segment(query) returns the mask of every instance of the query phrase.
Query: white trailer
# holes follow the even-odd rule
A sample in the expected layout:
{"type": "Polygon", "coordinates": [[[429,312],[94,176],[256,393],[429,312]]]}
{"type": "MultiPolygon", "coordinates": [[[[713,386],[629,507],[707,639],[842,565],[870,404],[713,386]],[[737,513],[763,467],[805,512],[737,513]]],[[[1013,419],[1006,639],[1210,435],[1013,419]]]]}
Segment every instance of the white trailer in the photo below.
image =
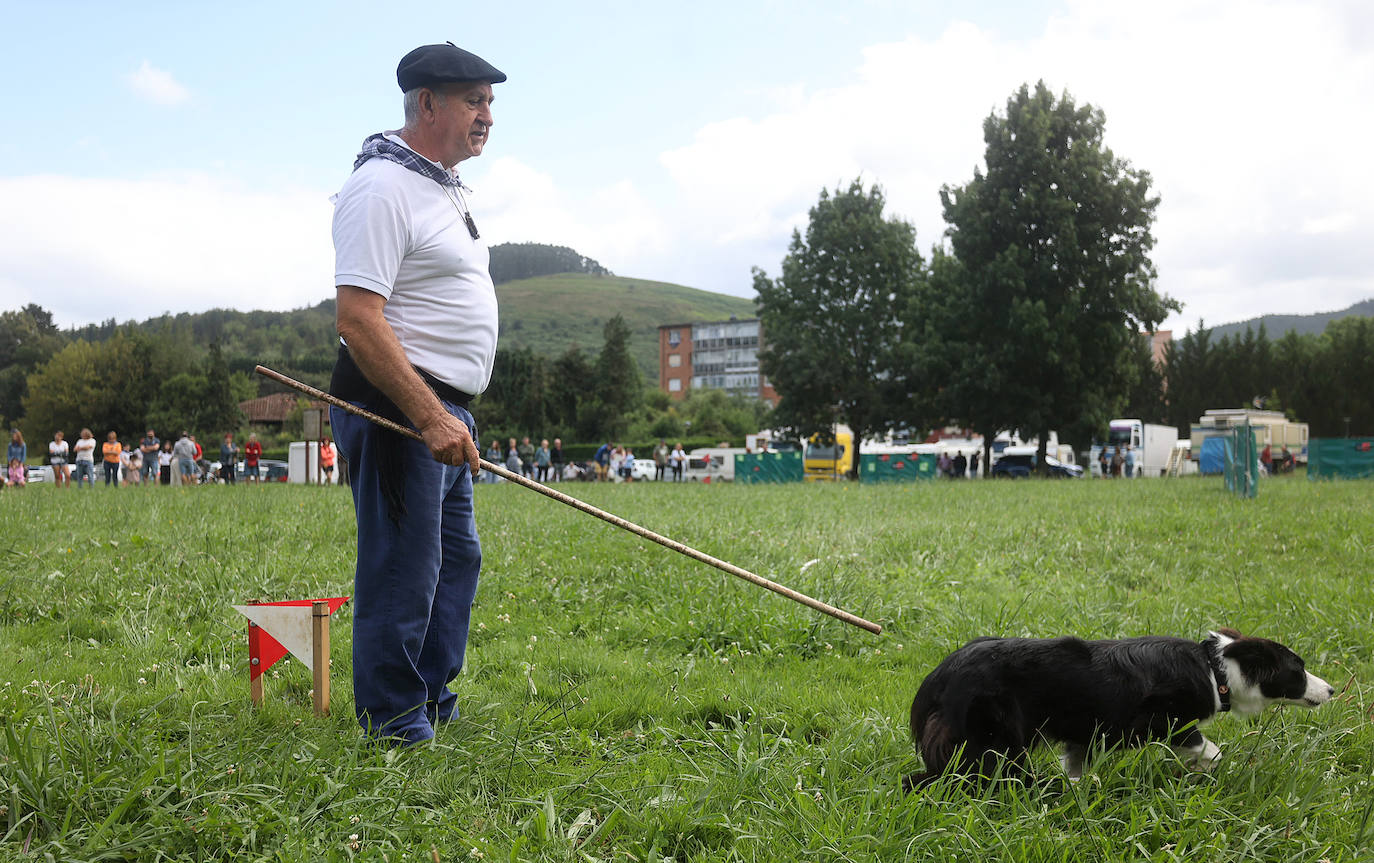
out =
{"type": "Polygon", "coordinates": [[[1089,468],[1093,476],[1101,477],[1100,454],[1105,446],[1110,458],[1118,447],[1124,453],[1127,445],[1135,455],[1135,477],[1161,477],[1166,474],[1174,448],[1179,440],[1177,430],[1171,426],[1146,423],[1139,419],[1122,418],[1110,420],[1108,439],[1103,443],[1095,443],[1090,451],[1089,468]]]}
{"type": "Polygon", "coordinates": [[[1253,409],[1212,409],[1205,412],[1191,428],[1192,459],[1198,459],[1202,446],[1202,441],[1210,437],[1227,435],[1236,427],[1249,423],[1255,433],[1259,447],[1269,446],[1276,457],[1284,446],[1288,447],[1298,463],[1306,464],[1308,444],[1308,424],[1303,422],[1290,422],[1283,412],[1253,409]]]}

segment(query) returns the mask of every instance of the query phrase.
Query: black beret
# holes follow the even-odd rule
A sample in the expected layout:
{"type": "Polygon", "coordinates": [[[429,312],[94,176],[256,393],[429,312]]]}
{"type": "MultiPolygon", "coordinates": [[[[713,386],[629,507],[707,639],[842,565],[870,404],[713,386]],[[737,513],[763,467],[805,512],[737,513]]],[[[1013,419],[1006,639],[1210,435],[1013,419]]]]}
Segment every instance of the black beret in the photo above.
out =
{"type": "Polygon", "coordinates": [[[478,56],[462,49],[450,43],[427,45],[414,49],[402,58],[397,68],[397,80],[402,91],[407,92],[418,87],[454,82],[483,81],[497,84],[506,81],[507,76],[478,56]]]}

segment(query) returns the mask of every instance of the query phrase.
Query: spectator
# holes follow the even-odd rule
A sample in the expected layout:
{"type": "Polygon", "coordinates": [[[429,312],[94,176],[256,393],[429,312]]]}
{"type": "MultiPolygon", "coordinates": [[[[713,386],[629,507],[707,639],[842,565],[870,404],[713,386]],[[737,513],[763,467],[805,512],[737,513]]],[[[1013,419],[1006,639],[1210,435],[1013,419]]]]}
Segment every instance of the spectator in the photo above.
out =
{"type": "Polygon", "coordinates": [[[174,472],[178,485],[188,485],[193,484],[196,473],[196,464],[197,446],[189,435],[184,431],[173,447],[172,453],[177,468],[174,472]]]}
{"type": "Polygon", "coordinates": [[[602,444],[595,452],[593,460],[595,465],[595,476],[597,481],[606,481],[609,468],[611,453],[611,444],[608,442],[602,444]]]}
{"type": "Polygon", "coordinates": [[[123,448],[117,437],[117,433],[113,429],[107,433],[107,440],[102,446],[103,466],[106,486],[119,487],[119,473],[123,448]]]}
{"type": "Polygon", "coordinates": [[[220,448],[220,477],[227,483],[232,485],[236,483],[236,465],[239,449],[234,440],[233,433],[226,433],[220,448]]]}
{"type": "Polygon", "coordinates": [[[970,459],[969,468],[970,476],[976,478],[979,474],[979,464],[981,453],[975,449],[970,459]]]}
{"type": "Polygon", "coordinates": [[[668,461],[669,450],[664,439],[661,438],[653,451],[653,456],[655,467],[655,481],[664,481],[665,471],[668,461]]]}
{"type": "Polygon", "coordinates": [[[142,480],[147,486],[153,484],[160,468],[158,456],[161,449],[161,442],[156,436],[153,428],[149,428],[139,444],[142,456],[143,473],[142,480]]]}
{"type": "Polygon", "coordinates": [[[1127,444],[1124,458],[1124,474],[1126,478],[1135,478],[1136,455],[1130,444],[1127,444]]]}
{"type": "Polygon", "coordinates": [[[1111,460],[1111,474],[1113,478],[1121,478],[1125,460],[1119,445],[1114,448],[1111,460]]]}
{"type": "Polygon", "coordinates": [[[18,428],[13,428],[9,445],[7,451],[7,463],[18,459],[21,465],[26,464],[27,458],[27,447],[22,434],[18,428]]]}
{"type": "Polygon", "coordinates": [[[1295,463],[1294,457],[1285,443],[1282,447],[1280,458],[1281,462],[1281,468],[1284,473],[1293,470],[1295,463]]]}
{"type": "Polygon", "coordinates": [[[1273,475],[1274,472],[1271,445],[1267,443],[1261,453],[1260,460],[1266,475],[1273,475]]]}
{"type": "Polygon", "coordinates": [[[509,439],[505,465],[508,471],[518,475],[522,475],[521,464],[516,439],[512,437],[509,439]]]}
{"type": "Polygon", "coordinates": [[[1100,450],[1099,455],[1099,470],[1101,478],[1110,478],[1110,459],[1107,446],[1103,445],[1100,450]]]}
{"type": "Polygon", "coordinates": [[[188,438],[194,448],[194,459],[195,471],[197,478],[203,479],[208,472],[209,468],[209,463],[204,457],[203,449],[196,439],[195,435],[189,435],[188,438]]]}
{"type": "Polygon", "coordinates": [[[24,463],[17,458],[9,458],[6,480],[6,484],[11,486],[24,487],[26,484],[26,473],[24,463]]]}
{"type": "Polygon", "coordinates": [[[154,461],[158,466],[158,483],[165,486],[170,485],[172,480],[172,464],[173,460],[172,449],[173,445],[170,440],[162,441],[154,461]]]}
{"type": "Polygon", "coordinates": [[[260,463],[262,452],[262,447],[255,433],[250,433],[249,438],[244,447],[244,472],[246,482],[257,484],[261,483],[260,470],[260,463]]]}
{"type": "MultiPolygon", "coordinates": [[[[487,462],[498,465],[502,464],[502,456],[499,444],[493,439],[488,448],[485,458],[487,462]]],[[[493,484],[499,482],[502,478],[491,472],[488,472],[480,475],[482,481],[493,484]]]]}
{"type": "Polygon", "coordinates": [[[562,481],[564,477],[564,469],[565,461],[560,438],[555,438],[550,453],[550,457],[554,481],[562,481]]]}
{"type": "Polygon", "coordinates": [[[549,447],[549,443],[547,439],[541,439],[539,448],[535,451],[534,459],[537,476],[537,480],[541,483],[547,482],[551,463],[551,455],[549,447]]]}
{"type": "Polygon", "coordinates": [[[947,451],[942,451],[937,461],[937,469],[940,475],[946,477],[952,476],[952,460],[947,451]]]}
{"type": "Polygon", "coordinates": [[[141,484],[143,473],[143,455],[140,447],[126,445],[122,465],[125,469],[125,485],[137,485],[141,484]]]}
{"type": "Polygon", "coordinates": [[[620,470],[622,479],[628,483],[634,482],[633,470],[635,459],[631,448],[627,446],[623,450],[621,466],[620,470]]]}
{"type": "Polygon", "coordinates": [[[80,489],[83,478],[87,481],[89,489],[94,487],[94,457],[96,442],[89,428],[83,428],[78,439],[73,448],[75,454],[74,456],[76,483],[80,489]]]}
{"type": "Polygon", "coordinates": [[[319,453],[321,473],[319,482],[323,485],[332,483],[336,459],[336,450],[330,438],[326,436],[319,444],[319,453]]]}
{"type": "Polygon", "coordinates": [[[681,443],[677,442],[669,455],[669,462],[672,472],[673,482],[679,482],[683,481],[684,466],[687,460],[687,456],[684,451],[681,443]]]}
{"type": "Polygon", "coordinates": [[[621,469],[624,459],[624,449],[617,443],[611,450],[609,455],[608,472],[613,482],[619,483],[623,481],[623,476],[621,473],[621,469]]]}
{"type": "Polygon", "coordinates": [[[531,442],[530,438],[527,436],[522,439],[518,449],[521,465],[521,471],[524,476],[528,478],[532,475],[534,464],[534,447],[531,442]]]}
{"type": "Polygon", "coordinates": [[[952,461],[952,469],[954,478],[963,478],[966,472],[968,463],[965,455],[960,450],[952,461]]]}
{"type": "Polygon", "coordinates": [[[54,433],[54,438],[49,445],[49,462],[53,471],[54,483],[55,487],[70,487],[70,469],[68,464],[70,453],[69,445],[64,439],[64,433],[60,429],[54,433]]]}

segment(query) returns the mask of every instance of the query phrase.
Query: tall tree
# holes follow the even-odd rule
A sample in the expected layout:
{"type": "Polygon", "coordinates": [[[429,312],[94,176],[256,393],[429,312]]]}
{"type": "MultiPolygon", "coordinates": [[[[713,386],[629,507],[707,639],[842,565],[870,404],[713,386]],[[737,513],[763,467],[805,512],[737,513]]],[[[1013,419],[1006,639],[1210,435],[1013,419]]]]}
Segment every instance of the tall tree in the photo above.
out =
{"type": "Polygon", "coordinates": [[[643,383],[641,373],[630,350],[631,331],[621,315],[617,313],[603,328],[604,344],[596,363],[593,390],[603,421],[603,433],[614,437],[624,434],[628,427],[632,414],[641,404],[643,383]]]}
{"type": "Polygon", "coordinates": [[[1049,431],[1081,421],[1104,422],[1121,403],[1131,380],[1130,357],[1137,332],[1153,330],[1178,303],[1155,292],[1151,226],[1159,199],[1151,194],[1149,174],[1116,157],[1104,142],[1104,113],[1090,105],[1078,106],[1067,92],[1057,99],[1041,81],[1033,90],[1024,85],[1008,99],[1005,115],[991,114],[984,123],[986,171],[976,170],[969,184],[941,189],[941,197],[951,245],[963,271],[960,314],[967,315],[985,378],[1010,377],[998,395],[1021,429],[1038,435],[1042,467],[1049,431]]]}
{"type": "Polygon", "coordinates": [[[760,268],[753,271],[763,343],[759,353],[761,368],[781,397],[773,421],[805,435],[830,432],[835,421],[849,425],[857,443],[861,438],[887,429],[900,421],[899,383],[894,376],[902,334],[902,317],[922,277],[922,259],[915,246],[915,229],[904,220],[884,217],[885,196],[876,184],[866,190],[858,179],[846,189],[822,190],[817,204],[811,208],[805,236],[795,230],[779,279],[770,279],[760,268]]]}
{"type": "Polygon", "coordinates": [[[23,415],[23,401],[28,392],[28,377],[63,347],[64,341],[52,319],[51,313],[36,304],[28,304],[19,310],[0,313],[0,427],[7,429],[23,415]]]}

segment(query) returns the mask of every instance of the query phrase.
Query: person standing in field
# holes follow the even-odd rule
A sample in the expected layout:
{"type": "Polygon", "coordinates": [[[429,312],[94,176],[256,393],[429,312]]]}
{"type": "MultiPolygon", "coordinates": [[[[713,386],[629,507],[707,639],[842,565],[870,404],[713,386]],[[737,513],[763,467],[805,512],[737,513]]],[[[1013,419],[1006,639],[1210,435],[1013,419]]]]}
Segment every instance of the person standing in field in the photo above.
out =
{"type": "Polygon", "coordinates": [[[116,431],[112,430],[107,433],[107,440],[102,445],[102,452],[105,486],[119,488],[119,473],[123,451],[123,447],[118,439],[116,431]]]}
{"type": "Polygon", "coordinates": [[[320,472],[319,485],[333,484],[333,476],[336,460],[336,450],[330,438],[326,435],[319,443],[320,472]]]}
{"type": "Polygon", "coordinates": [[[172,454],[177,468],[173,472],[175,479],[175,484],[184,486],[194,484],[196,471],[196,458],[198,449],[192,438],[184,431],[173,447],[172,454]]]}
{"type": "Polygon", "coordinates": [[[521,465],[521,472],[527,478],[532,476],[535,450],[530,438],[527,436],[522,439],[518,449],[521,465]]]}
{"type": "Polygon", "coordinates": [[[235,442],[233,433],[226,433],[220,448],[220,476],[227,483],[231,485],[236,484],[236,464],[239,452],[239,448],[235,442]]]}
{"type": "Polygon", "coordinates": [[[555,438],[550,453],[550,461],[552,469],[552,479],[555,481],[562,481],[564,477],[564,472],[565,460],[563,452],[561,438],[555,438]]]}
{"type": "Polygon", "coordinates": [[[611,457],[611,444],[608,442],[602,444],[595,452],[593,458],[595,469],[595,475],[596,481],[606,481],[611,457]]]}
{"type": "Polygon", "coordinates": [[[1136,455],[1130,444],[1127,444],[1124,456],[1124,476],[1127,478],[1135,478],[1136,455]]]}
{"type": "Polygon", "coordinates": [[[121,464],[125,471],[125,486],[139,485],[142,479],[143,459],[141,448],[126,444],[124,453],[122,457],[121,464]]]}
{"type": "Polygon", "coordinates": [[[332,394],[417,430],[424,442],[413,441],[331,405],[331,424],[349,468],[357,525],[353,639],[354,695],[357,718],[371,740],[409,745],[433,738],[436,726],[456,717],[456,695],[447,688],[463,666],[471,612],[481,569],[481,551],[474,512],[473,483],[480,469],[471,399],[487,388],[493,367],[498,330],[497,298],[489,270],[489,254],[469,206],[470,190],[457,178],[457,165],[482,153],[492,126],[493,86],[507,77],[481,58],[450,44],[422,46],[404,56],[396,70],[406,117],[402,129],[369,135],[334,203],[333,236],[336,253],[337,329],[342,342],[330,387],[332,394]]]}
{"type": "Polygon", "coordinates": [[[523,475],[521,468],[522,461],[519,455],[516,439],[512,437],[509,440],[505,460],[505,468],[513,473],[523,475]]]}
{"type": "Polygon", "coordinates": [[[158,456],[161,449],[161,442],[156,436],[153,428],[149,428],[139,444],[142,455],[143,474],[142,480],[145,485],[155,485],[159,472],[159,461],[158,456]]]}
{"type": "Polygon", "coordinates": [[[687,460],[687,456],[680,442],[675,445],[669,456],[669,460],[672,472],[673,482],[679,482],[683,481],[683,471],[687,460]]]}
{"type": "Polygon", "coordinates": [[[547,439],[541,439],[540,444],[534,455],[534,459],[537,479],[540,483],[547,483],[549,471],[551,464],[551,455],[549,447],[549,443],[547,439]]]}
{"type": "Polygon", "coordinates": [[[69,444],[65,441],[63,431],[57,430],[54,434],[54,438],[49,445],[49,462],[53,470],[54,484],[57,488],[70,487],[70,469],[68,464],[70,452],[69,444]]]}
{"type": "Polygon", "coordinates": [[[249,438],[244,447],[244,468],[245,480],[254,484],[260,484],[260,461],[262,453],[262,447],[255,433],[250,433],[249,438]]]}
{"type": "MultiPolygon", "coordinates": [[[[489,445],[486,455],[486,460],[491,463],[500,465],[503,461],[500,446],[494,438],[489,445]]],[[[493,473],[489,472],[482,476],[482,481],[492,484],[500,482],[502,478],[493,473]]]]}
{"type": "Polygon", "coordinates": [[[97,443],[90,429],[83,428],[77,441],[73,446],[74,454],[76,485],[80,489],[83,478],[88,482],[88,488],[94,488],[94,455],[97,443]]]}
{"type": "Polygon", "coordinates": [[[158,481],[160,485],[168,486],[172,483],[173,443],[169,440],[164,440],[156,456],[156,462],[158,466],[158,481]]]}
{"type": "Polygon", "coordinates": [[[663,481],[668,458],[669,450],[664,439],[660,439],[652,454],[655,466],[655,481],[663,481]]]}

